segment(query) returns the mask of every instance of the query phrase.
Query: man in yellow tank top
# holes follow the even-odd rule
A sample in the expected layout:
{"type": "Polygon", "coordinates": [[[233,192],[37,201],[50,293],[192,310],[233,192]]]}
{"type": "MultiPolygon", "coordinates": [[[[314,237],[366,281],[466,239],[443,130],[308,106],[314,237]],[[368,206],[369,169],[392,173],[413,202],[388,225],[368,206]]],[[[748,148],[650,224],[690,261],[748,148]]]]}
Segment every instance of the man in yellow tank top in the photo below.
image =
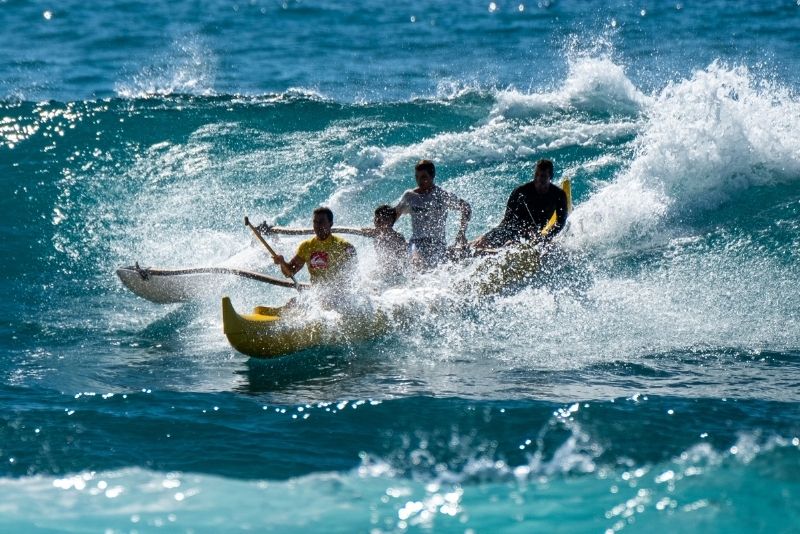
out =
{"type": "Polygon", "coordinates": [[[331,233],[333,222],[333,213],[329,208],[321,207],[314,210],[313,215],[313,223],[314,237],[304,241],[300,244],[294,257],[288,263],[283,256],[276,256],[274,262],[280,266],[283,274],[289,277],[300,271],[304,265],[307,265],[312,285],[338,285],[346,281],[356,270],[356,252],[354,247],[347,241],[331,233]]]}

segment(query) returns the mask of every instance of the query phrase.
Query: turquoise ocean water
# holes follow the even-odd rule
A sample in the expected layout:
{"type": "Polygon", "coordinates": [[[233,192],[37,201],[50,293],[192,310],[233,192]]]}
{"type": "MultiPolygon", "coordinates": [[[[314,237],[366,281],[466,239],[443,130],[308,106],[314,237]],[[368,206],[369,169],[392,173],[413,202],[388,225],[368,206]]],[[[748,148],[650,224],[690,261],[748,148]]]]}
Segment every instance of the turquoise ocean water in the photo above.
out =
{"type": "MultiPolygon", "coordinates": [[[[0,532],[209,532],[245,530],[283,532],[799,532],[800,523],[800,98],[800,2],[435,2],[246,1],[58,3],[10,0],[0,3],[0,227],[3,264],[0,277],[0,532]],[[487,300],[455,290],[465,270],[446,267],[374,298],[385,310],[406,310],[385,335],[373,341],[305,352],[269,362],[250,360],[229,347],[221,330],[219,296],[230,294],[238,309],[284,302],[292,292],[241,280],[209,279],[208,299],[185,305],[153,305],[122,288],[113,271],[131,263],[168,268],[220,265],[278,273],[241,224],[244,215],[285,225],[307,225],[312,207],[329,204],[341,224],[367,225],[375,205],[396,200],[413,182],[413,163],[424,156],[438,162],[438,183],[473,203],[472,238],[499,222],[509,190],[528,179],[538,157],[554,159],[558,178],[572,176],[575,208],[556,257],[531,284],[487,300]]],[[[365,281],[374,263],[370,242],[354,237],[365,281]]],[[[273,244],[288,255],[299,240],[280,237],[273,244]]]]}

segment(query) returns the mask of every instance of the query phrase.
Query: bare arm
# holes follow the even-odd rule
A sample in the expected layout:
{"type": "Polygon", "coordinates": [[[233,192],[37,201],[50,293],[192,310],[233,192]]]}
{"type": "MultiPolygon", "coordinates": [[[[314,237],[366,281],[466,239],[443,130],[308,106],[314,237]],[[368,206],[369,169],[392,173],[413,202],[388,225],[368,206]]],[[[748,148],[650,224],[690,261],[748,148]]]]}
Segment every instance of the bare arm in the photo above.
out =
{"type": "Polygon", "coordinates": [[[466,243],[466,232],[471,216],[471,207],[469,203],[453,195],[451,202],[451,208],[458,210],[461,214],[459,229],[456,239],[456,243],[466,243]]]}
{"type": "Polygon", "coordinates": [[[290,277],[294,275],[301,270],[305,263],[303,259],[296,255],[291,261],[287,263],[282,255],[279,255],[274,258],[274,263],[280,266],[282,272],[286,277],[290,277]]]}

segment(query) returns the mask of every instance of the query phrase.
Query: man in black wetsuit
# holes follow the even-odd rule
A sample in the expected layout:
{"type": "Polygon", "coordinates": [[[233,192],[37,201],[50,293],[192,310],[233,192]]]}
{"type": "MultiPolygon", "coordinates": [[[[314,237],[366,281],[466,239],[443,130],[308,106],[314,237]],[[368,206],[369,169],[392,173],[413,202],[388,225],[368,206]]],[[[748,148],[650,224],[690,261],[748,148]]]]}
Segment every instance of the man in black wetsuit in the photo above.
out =
{"type": "Polygon", "coordinates": [[[564,227],[568,213],[567,197],[564,191],[551,183],[553,172],[553,164],[551,160],[542,159],[537,162],[534,173],[534,180],[516,188],[509,197],[505,214],[499,225],[474,241],[472,245],[477,249],[495,248],[525,240],[549,240],[564,227]],[[545,238],[540,233],[555,211],[557,222],[545,238]]]}

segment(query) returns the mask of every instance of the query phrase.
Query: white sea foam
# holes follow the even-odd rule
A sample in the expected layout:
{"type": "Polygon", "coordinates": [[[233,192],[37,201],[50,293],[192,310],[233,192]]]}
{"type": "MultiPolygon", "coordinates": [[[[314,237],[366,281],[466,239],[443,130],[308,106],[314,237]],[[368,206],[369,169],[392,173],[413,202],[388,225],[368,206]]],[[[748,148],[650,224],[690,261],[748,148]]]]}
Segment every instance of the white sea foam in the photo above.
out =
{"type": "Polygon", "coordinates": [[[599,246],[649,236],[668,227],[670,221],[717,207],[731,196],[751,187],[798,180],[800,174],[800,100],[779,85],[755,78],[745,67],[731,68],[715,63],[686,80],[670,84],[660,92],[646,112],[647,122],[635,142],[636,154],[632,162],[618,177],[602,187],[575,211],[568,243],[577,248],[599,246]]]}
{"type": "Polygon", "coordinates": [[[561,87],[552,92],[532,93],[523,93],[516,90],[499,91],[491,114],[520,118],[556,111],[574,111],[628,116],[637,114],[651,105],[651,98],[642,93],[625,74],[624,67],[605,57],[591,57],[579,56],[568,60],[568,75],[561,87]]]}
{"type": "MultiPolygon", "coordinates": [[[[634,135],[638,128],[637,120],[618,120],[607,122],[589,122],[568,118],[554,122],[516,123],[498,116],[465,131],[440,133],[417,143],[390,147],[368,146],[347,161],[352,173],[356,171],[361,178],[343,186],[331,199],[342,205],[348,196],[351,204],[354,196],[368,186],[380,184],[385,188],[386,180],[402,179],[404,183],[396,186],[394,196],[414,183],[407,179],[415,162],[424,158],[435,160],[444,169],[454,164],[482,167],[488,165],[496,170],[503,170],[512,162],[527,162],[544,152],[571,148],[595,147],[622,142],[634,135]]],[[[488,186],[484,183],[480,188],[477,184],[464,183],[465,189],[471,190],[477,203],[483,198],[496,206],[497,200],[479,194],[479,190],[488,186]]],[[[441,179],[451,179],[443,170],[441,179]]]]}

